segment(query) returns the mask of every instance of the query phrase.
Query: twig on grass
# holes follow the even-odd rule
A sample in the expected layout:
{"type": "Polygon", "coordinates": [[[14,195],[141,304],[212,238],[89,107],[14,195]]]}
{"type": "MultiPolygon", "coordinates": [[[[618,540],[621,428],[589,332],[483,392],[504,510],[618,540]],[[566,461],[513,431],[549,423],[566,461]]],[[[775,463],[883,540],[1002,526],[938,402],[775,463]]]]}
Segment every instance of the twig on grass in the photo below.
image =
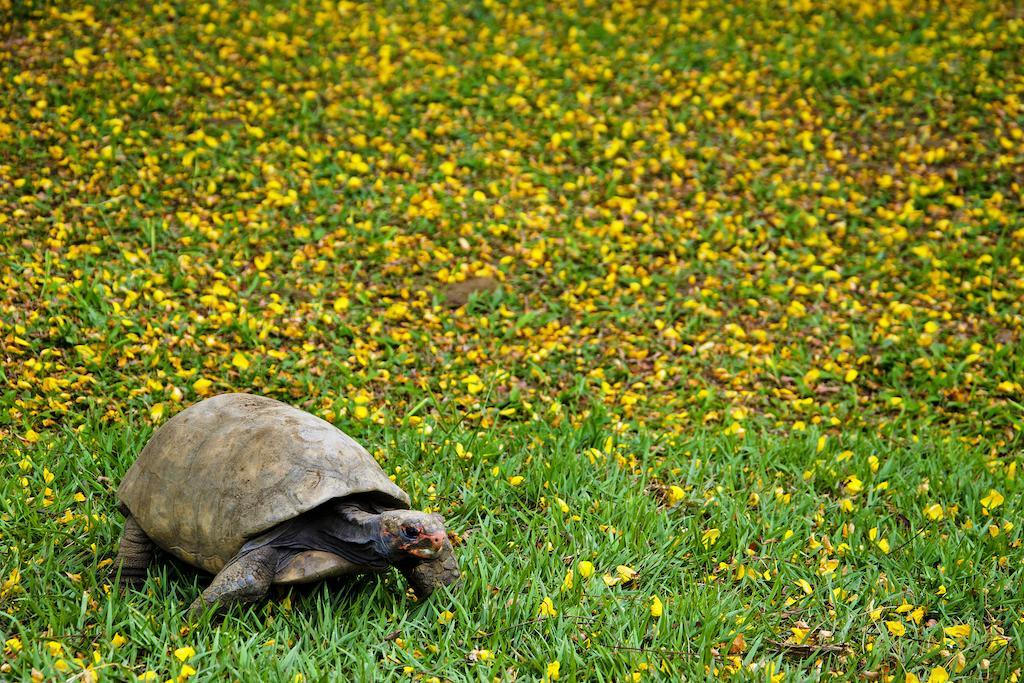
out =
{"type": "Polygon", "coordinates": [[[840,655],[849,653],[851,649],[847,644],[797,644],[780,641],[768,640],[770,644],[780,650],[784,655],[795,658],[808,659],[818,655],[820,653],[828,655],[840,655]]]}
{"type": "MultiPolygon", "coordinates": [[[[473,636],[474,639],[481,639],[489,637],[499,633],[535,623],[539,623],[548,619],[545,617],[537,616],[525,621],[515,623],[495,630],[490,632],[482,632],[473,636]]],[[[598,620],[595,618],[576,616],[562,617],[571,621],[591,623],[598,620]]]]}
{"type": "Polygon", "coordinates": [[[71,683],[76,680],[83,679],[95,681],[98,678],[86,678],[89,676],[102,669],[112,667],[120,667],[134,673],[134,669],[121,663],[115,662],[109,662],[83,669],[79,672],[69,678],[65,679],[65,683],[71,683]]]}
{"type": "Polygon", "coordinates": [[[923,532],[927,530],[927,527],[922,527],[908,539],[891,551],[890,555],[894,556],[919,537],[923,532]]]}
{"type": "Polygon", "coordinates": [[[646,653],[650,654],[666,656],[692,656],[692,652],[688,650],[684,651],[678,650],[661,649],[638,647],[603,644],[598,644],[600,646],[615,650],[622,650],[646,653]]]}

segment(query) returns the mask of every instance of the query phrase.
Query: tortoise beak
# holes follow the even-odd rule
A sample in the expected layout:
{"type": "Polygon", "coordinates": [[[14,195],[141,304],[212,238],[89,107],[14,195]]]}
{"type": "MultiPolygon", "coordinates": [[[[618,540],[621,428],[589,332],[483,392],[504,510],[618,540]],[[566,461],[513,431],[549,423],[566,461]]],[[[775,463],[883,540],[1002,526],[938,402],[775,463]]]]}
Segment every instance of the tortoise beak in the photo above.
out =
{"type": "Polygon", "coordinates": [[[446,539],[446,534],[442,532],[424,535],[419,542],[416,547],[408,549],[408,553],[415,557],[426,560],[432,559],[440,553],[446,539]]]}

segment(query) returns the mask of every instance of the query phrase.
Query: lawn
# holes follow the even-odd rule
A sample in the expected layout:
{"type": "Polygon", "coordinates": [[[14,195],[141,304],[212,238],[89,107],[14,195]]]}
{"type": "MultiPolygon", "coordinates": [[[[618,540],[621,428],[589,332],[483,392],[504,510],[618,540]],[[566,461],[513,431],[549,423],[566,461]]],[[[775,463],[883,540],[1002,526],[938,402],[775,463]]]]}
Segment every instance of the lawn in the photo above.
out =
{"type": "Polygon", "coordinates": [[[0,2],[0,431],[5,445],[0,486],[0,680],[132,681],[533,680],[1017,680],[1024,660],[1024,561],[1020,472],[1024,440],[1024,18],[1012,3],[739,2],[735,3],[349,2],[0,2]],[[154,428],[191,403],[224,391],[262,392],[326,418],[367,446],[419,506],[445,515],[464,571],[463,583],[418,603],[394,575],[292,591],[214,622],[189,623],[184,612],[209,578],[163,562],[140,591],[119,592],[108,576],[121,525],[114,489],[154,428]]]}

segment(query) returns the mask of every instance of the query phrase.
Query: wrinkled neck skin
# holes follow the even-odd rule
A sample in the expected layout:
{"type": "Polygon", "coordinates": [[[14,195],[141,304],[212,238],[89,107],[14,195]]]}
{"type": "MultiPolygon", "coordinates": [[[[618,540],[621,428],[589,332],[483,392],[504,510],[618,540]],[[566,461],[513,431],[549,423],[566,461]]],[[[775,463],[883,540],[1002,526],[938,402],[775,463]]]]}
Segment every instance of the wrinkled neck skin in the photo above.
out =
{"type": "Polygon", "coordinates": [[[368,512],[357,504],[343,502],[338,504],[335,509],[336,513],[348,524],[358,529],[358,535],[366,540],[383,559],[390,559],[390,548],[384,542],[381,535],[380,514],[368,512]]]}

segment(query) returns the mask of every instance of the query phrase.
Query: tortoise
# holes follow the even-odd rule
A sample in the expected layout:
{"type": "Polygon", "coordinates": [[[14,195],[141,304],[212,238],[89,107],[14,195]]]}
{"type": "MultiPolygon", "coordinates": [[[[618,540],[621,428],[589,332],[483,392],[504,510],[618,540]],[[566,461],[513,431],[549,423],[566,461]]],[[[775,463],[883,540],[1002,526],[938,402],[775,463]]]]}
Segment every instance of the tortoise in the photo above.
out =
{"type": "Polygon", "coordinates": [[[210,609],[218,613],[233,604],[258,601],[267,595],[271,585],[301,584],[337,576],[385,571],[390,566],[398,567],[419,598],[459,579],[459,568],[441,516],[410,510],[410,497],[387,476],[368,451],[335,426],[304,411],[267,397],[238,393],[217,395],[188,407],[157,429],[121,482],[117,493],[126,521],[113,567],[125,587],[141,585],[159,547],[189,564],[216,575],[190,609],[192,616],[210,609]]]}

